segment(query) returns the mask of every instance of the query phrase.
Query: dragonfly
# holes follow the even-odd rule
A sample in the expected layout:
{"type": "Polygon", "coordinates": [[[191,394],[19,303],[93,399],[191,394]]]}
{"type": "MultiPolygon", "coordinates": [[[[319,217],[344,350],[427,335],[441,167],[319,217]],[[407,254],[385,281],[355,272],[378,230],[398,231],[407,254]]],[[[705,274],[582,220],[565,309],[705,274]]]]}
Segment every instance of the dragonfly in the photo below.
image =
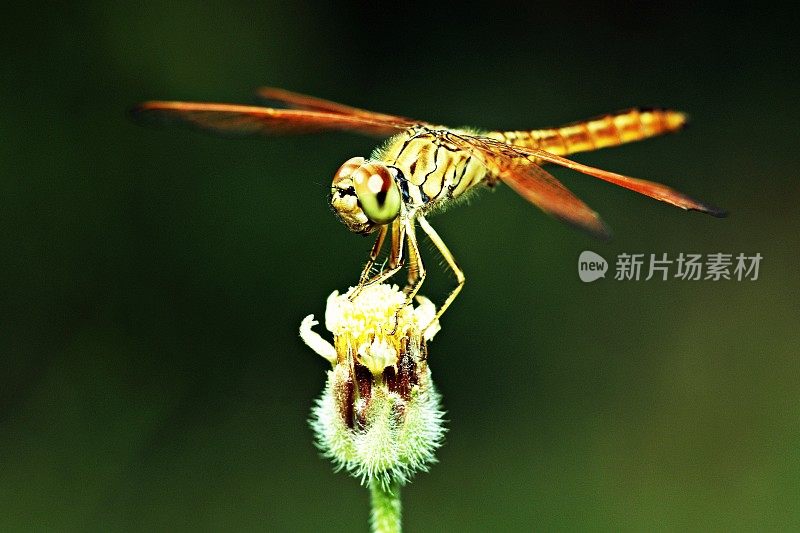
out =
{"type": "Polygon", "coordinates": [[[388,139],[367,157],[351,157],[333,175],[329,199],[331,209],[350,231],[362,235],[377,235],[351,298],[368,285],[386,282],[407,265],[406,303],[411,303],[427,276],[416,233],[417,225],[427,235],[453,273],[456,283],[438,310],[432,323],[439,319],[457,297],[465,284],[465,275],[440,236],[426,219],[429,214],[463,200],[481,187],[492,187],[502,182],[545,213],[604,240],[611,236],[600,216],[542,167],[547,164],[565,167],[686,210],[698,211],[717,217],[726,216],[724,211],[662,184],[603,170],[563,157],[571,154],[616,146],[680,130],[687,121],[685,113],[661,108],[634,108],[552,128],[512,131],[451,128],[402,116],[380,113],[278,88],[266,87],[257,90],[263,101],[280,103],[281,108],[204,102],[152,101],[141,103],[130,111],[138,122],[187,126],[229,136],[251,136],[301,134],[335,131],[353,132],[388,139]],[[387,264],[374,274],[374,268],[388,235],[391,241],[387,264]]]}

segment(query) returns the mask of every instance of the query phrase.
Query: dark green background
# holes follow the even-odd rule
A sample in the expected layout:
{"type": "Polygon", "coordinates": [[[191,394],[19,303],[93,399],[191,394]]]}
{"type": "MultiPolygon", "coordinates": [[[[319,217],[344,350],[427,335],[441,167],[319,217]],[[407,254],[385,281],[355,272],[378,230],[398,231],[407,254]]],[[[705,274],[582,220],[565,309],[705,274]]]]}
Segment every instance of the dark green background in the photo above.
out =
{"type": "MultiPolygon", "coordinates": [[[[600,8],[559,2],[466,8],[398,4],[384,9],[357,4],[326,5],[215,1],[202,3],[79,3],[69,7],[33,7],[3,16],[0,108],[0,530],[246,530],[335,531],[366,530],[367,492],[317,456],[306,421],[312,400],[322,389],[326,364],[296,337],[302,316],[323,313],[325,296],[354,282],[371,242],[349,234],[326,207],[326,190],[337,165],[353,155],[367,155],[377,141],[346,134],[230,141],[185,131],[142,129],[127,121],[125,107],[149,98],[250,102],[253,88],[268,83],[373,109],[450,124],[510,128],[544,127],[635,105],[668,105],[691,113],[693,126],[679,135],[578,157],[582,162],[664,182],[731,210],[728,220],[687,213],[572,172],[553,171],[615,229],[614,241],[601,244],[548,218],[503,187],[432,220],[468,274],[468,282],[431,347],[431,366],[448,410],[450,432],[438,464],[404,491],[408,531],[766,529],[800,528],[800,400],[798,234],[798,45],[788,12],[648,3],[618,3],[600,8]],[[587,248],[612,259],[619,253],[739,252],[764,255],[758,281],[579,282],[576,257],[587,248]]],[[[450,281],[429,252],[432,271],[424,293],[441,300],[450,281]]]]}

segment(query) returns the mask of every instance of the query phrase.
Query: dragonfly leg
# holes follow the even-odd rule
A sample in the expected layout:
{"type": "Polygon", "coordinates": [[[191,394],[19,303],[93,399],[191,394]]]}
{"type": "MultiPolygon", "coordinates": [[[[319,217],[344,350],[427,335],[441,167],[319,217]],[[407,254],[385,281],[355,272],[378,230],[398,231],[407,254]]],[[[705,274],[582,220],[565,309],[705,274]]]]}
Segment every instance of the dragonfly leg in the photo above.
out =
{"type": "MultiPolygon", "coordinates": [[[[448,296],[437,312],[431,323],[431,324],[437,321],[452,303],[461,291],[465,282],[465,277],[463,272],[458,266],[453,256],[438,234],[424,217],[419,215],[417,219],[421,227],[432,241],[447,263],[452,270],[457,280],[457,285],[448,296]]],[[[423,330],[427,330],[427,326],[423,330]]]]}
{"type": "Polygon", "coordinates": [[[354,300],[363,289],[368,286],[374,284],[379,284],[390,278],[402,268],[404,263],[403,253],[403,248],[405,243],[406,231],[405,223],[397,220],[392,223],[392,236],[391,251],[389,261],[389,269],[381,272],[368,279],[360,281],[359,284],[349,297],[350,301],[354,300]]]}
{"type": "Polygon", "coordinates": [[[374,244],[370,253],[369,258],[359,278],[359,286],[363,285],[366,280],[367,280],[384,244],[384,241],[388,231],[388,225],[380,226],[378,235],[375,244],[374,244]]]}
{"type": "Polygon", "coordinates": [[[406,305],[410,304],[424,282],[426,275],[426,271],[421,256],[413,223],[407,229],[407,237],[408,259],[409,268],[408,275],[408,284],[404,290],[407,296],[406,305]]]}
{"type": "MultiPolygon", "coordinates": [[[[414,298],[421,287],[426,277],[426,273],[419,249],[414,226],[414,222],[406,219],[401,222],[405,227],[405,233],[407,237],[408,259],[409,270],[408,273],[408,285],[403,289],[406,296],[404,307],[412,304],[414,298]]],[[[399,313],[402,308],[398,308],[395,314],[395,326],[389,334],[394,335],[399,322],[399,313]]]]}

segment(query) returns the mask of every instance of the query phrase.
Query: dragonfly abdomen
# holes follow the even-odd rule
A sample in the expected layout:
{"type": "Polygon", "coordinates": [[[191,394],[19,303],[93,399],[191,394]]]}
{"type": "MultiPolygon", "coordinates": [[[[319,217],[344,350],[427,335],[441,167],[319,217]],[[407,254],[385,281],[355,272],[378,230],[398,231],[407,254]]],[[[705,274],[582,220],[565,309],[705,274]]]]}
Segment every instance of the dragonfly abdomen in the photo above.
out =
{"type": "Polygon", "coordinates": [[[538,129],[529,131],[519,131],[491,132],[489,136],[509,144],[529,148],[541,149],[556,155],[563,156],[578,152],[589,151],[628,143],[676,131],[682,128],[686,121],[686,117],[683,113],[661,109],[633,109],[606,115],[556,128],[538,129]]]}

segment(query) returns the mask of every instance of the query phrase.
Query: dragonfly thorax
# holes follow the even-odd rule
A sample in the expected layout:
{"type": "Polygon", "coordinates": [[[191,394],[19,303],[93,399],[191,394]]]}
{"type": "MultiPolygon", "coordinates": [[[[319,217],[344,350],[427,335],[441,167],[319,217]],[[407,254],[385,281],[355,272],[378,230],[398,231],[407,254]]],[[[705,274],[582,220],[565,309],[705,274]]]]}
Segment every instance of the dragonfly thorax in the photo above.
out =
{"type": "Polygon", "coordinates": [[[396,219],[400,212],[402,200],[399,188],[396,182],[397,170],[380,162],[368,161],[361,157],[354,157],[344,163],[336,173],[332,181],[330,202],[334,213],[351,231],[361,234],[367,234],[396,219]]]}

